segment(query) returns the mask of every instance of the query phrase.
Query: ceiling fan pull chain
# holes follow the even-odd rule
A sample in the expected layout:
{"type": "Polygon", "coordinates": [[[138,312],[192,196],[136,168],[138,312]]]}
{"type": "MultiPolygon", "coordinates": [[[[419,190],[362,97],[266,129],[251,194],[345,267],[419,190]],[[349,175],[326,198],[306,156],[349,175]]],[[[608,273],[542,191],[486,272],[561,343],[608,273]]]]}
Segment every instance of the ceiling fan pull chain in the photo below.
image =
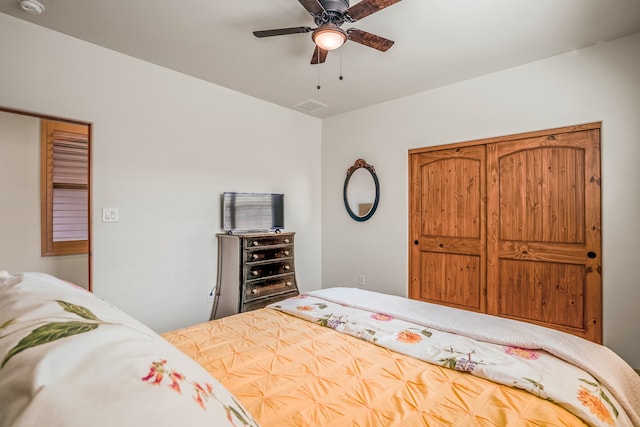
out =
{"type": "Polygon", "coordinates": [[[343,49],[341,49],[340,52],[340,71],[339,80],[343,81],[343,49]]]}
{"type": "Polygon", "coordinates": [[[320,82],[320,59],[319,61],[320,55],[320,50],[318,49],[316,49],[318,58],[317,69],[317,90],[319,90],[321,89],[320,82]]]}

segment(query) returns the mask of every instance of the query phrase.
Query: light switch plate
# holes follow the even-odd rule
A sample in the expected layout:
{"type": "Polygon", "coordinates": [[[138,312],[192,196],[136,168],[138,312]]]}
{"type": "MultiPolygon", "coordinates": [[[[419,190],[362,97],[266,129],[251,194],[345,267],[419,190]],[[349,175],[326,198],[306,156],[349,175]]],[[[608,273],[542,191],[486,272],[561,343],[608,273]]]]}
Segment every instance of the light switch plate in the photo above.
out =
{"type": "Polygon", "coordinates": [[[102,208],[102,222],[118,222],[119,218],[119,213],[117,208],[102,208]]]}

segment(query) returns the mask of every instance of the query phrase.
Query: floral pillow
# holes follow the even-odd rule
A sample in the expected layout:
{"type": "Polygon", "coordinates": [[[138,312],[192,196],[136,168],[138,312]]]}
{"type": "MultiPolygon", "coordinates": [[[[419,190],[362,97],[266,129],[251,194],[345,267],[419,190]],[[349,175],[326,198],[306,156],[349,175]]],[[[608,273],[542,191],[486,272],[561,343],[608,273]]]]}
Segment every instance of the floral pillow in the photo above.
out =
{"type": "Polygon", "coordinates": [[[12,275],[0,270],[0,426],[110,426],[205,426],[242,425],[257,426],[256,422],[235,397],[200,366],[147,327],[87,291],[42,273],[28,273],[12,275]]]}

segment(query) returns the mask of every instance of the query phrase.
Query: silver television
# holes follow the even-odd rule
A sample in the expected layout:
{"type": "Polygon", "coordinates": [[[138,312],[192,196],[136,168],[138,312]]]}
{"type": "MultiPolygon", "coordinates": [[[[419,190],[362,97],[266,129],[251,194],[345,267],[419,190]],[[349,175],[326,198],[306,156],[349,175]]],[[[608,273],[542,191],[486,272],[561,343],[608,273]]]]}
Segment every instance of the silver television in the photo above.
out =
{"type": "Polygon", "coordinates": [[[279,231],[284,229],[284,194],[268,193],[256,193],[224,192],[221,196],[222,206],[222,210],[221,214],[222,222],[221,226],[223,230],[229,233],[238,232],[260,232],[279,231]]]}

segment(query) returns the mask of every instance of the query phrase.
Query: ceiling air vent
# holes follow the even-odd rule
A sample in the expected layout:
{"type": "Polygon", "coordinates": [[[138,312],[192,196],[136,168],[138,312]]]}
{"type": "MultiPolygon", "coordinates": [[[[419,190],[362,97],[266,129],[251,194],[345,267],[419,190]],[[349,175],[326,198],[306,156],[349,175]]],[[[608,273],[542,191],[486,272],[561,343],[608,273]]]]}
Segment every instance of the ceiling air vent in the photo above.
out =
{"type": "Polygon", "coordinates": [[[306,101],[305,101],[295,105],[294,107],[297,109],[310,113],[320,109],[326,108],[329,106],[316,101],[311,99],[306,101]]]}

